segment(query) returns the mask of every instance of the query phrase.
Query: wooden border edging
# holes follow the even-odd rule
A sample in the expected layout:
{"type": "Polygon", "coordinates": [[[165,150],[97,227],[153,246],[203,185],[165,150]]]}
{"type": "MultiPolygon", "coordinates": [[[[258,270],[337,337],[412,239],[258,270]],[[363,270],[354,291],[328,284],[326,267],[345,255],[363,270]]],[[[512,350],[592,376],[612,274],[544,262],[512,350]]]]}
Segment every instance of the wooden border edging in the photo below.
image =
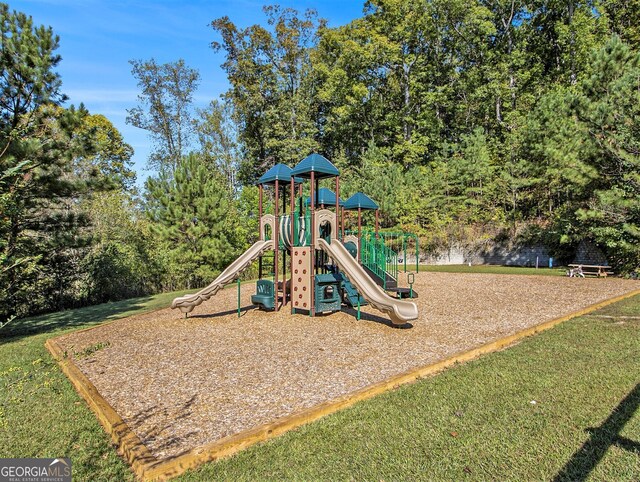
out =
{"type": "MultiPolygon", "coordinates": [[[[412,383],[421,378],[435,374],[455,364],[469,361],[485,354],[500,350],[525,338],[549,329],[567,320],[593,312],[606,306],[640,294],[639,289],[592,305],[567,315],[547,321],[514,334],[485,344],[465,352],[459,352],[444,360],[397,375],[338,398],[281,418],[271,422],[210,443],[169,459],[160,460],[155,457],[117,413],[100,394],[87,377],[74,365],[54,339],[48,339],[45,345],[78,392],[86,401],[116,445],[122,456],[129,462],[138,478],[144,480],[165,480],[179,475],[187,470],[208,462],[232,455],[256,443],[265,441],[365,400],[408,383],[412,383]]],[[[101,324],[87,329],[99,328],[101,324]]]]}
{"type": "Polygon", "coordinates": [[[62,371],[69,379],[77,391],[88,404],[90,409],[95,413],[100,423],[116,445],[119,452],[130,465],[137,476],[145,480],[145,474],[149,467],[155,465],[158,461],[137,436],[103,397],[92,383],[68,357],[54,339],[50,339],[45,342],[45,346],[59,365],[62,371]]]}

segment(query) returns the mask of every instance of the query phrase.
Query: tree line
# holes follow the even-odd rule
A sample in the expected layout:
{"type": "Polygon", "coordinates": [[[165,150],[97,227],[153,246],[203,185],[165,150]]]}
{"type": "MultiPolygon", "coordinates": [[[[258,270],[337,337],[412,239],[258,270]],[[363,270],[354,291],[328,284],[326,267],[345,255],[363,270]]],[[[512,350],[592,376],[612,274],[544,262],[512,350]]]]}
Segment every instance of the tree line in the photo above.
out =
{"type": "Polygon", "coordinates": [[[131,61],[131,71],[141,90],[137,104],[128,110],[127,122],[148,131],[155,144],[147,163],[153,172],[142,188],[137,187],[131,161],[133,151],[106,117],[88,112],[84,105],[66,107],[61,78],[56,72],[59,40],[50,27],[35,26],[31,18],[1,3],[0,154],[0,322],[19,316],[173,289],[198,287],[207,282],[257,236],[257,178],[276,162],[293,165],[314,150],[331,159],[341,171],[343,195],[363,190],[382,206],[382,228],[398,228],[418,234],[425,249],[503,238],[545,243],[558,256],[569,255],[582,238],[596,242],[620,271],[634,270],[640,263],[639,149],[640,73],[640,9],[631,2],[406,0],[372,0],[365,3],[362,17],[334,29],[314,12],[265,6],[265,24],[240,28],[227,17],[212,20],[212,48],[223,53],[229,91],[203,109],[195,109],[193,100],[201,75],[181,60],[161,64],[152,59],[131,61]]]}
{"type": "Polygon", "coordinates": [[[225,54],[224,68],[231,86],[223,99],[230,105],[240,144],[239,180],[249,184],[276,161],[292,165],[310,151],[320,151],[336,162],[344,177],[346,194],[361,188],[384,205],[384,226],[398,226],[421,235],[424,247],[441,248],[453,242],[470,243],[477,239],[519,238],[549,246],[557,256],[568,258],[580,240],[589,239],[598,244],[620,271],[636,269],[640,262],[639,149],[639,73],[640,7],[633,2],[556,0],[370,0],[365,3],[363,16],[342,27],[331,28],[311,10],[301,15],[293,9],[264,7],[268,25],[239,28],[227,16],[211,22],[220,39],[211,46],[225,54]]]}

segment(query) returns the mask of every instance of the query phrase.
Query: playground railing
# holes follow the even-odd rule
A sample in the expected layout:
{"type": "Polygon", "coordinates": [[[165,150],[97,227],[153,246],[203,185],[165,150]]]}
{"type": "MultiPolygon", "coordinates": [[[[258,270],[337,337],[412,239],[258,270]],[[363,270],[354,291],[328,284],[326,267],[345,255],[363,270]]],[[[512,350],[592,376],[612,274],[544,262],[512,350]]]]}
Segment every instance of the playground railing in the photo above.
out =
{"type": "Polygon", "coordinates": [[[375,237],[374,232],[363,232],[361,239],[361,263],[383,280],[383,289],[387,288],[386,284],[389,276],[397,281],[398,275],[398,258],[397,253],[387,247],[383,240],[375,237]]]}
{"type": "Polygon", "coordinates": [[[386,245],[390,247],[397,252],[405,273],[408,271],[407,253],[411,252],[415,257],[415,268],[416,272],[419,271],[419,240],[418,236],[412,233],[402,232],[380,231],[378,233],[378,237],[383,239],[386,245]]]}
{"type": "MultiPolygon", "coordinates": [[[[377,237],[382,240],[387,247],[397,254],[396,258],[402,266],[402,268],[405,273],[414,266],[413,263],[409,266],[408,261],[408,254],[415,257],[415,271],[419,270],[419,237],[413,233],[385,231],[380,230],[377,237]]],[[[363,229],[363,235],[368,236],[373,235],[374,232],[372,228],[368,227],[363,229]]],[[[346,230],[345,235],[349,234],[358,235],[357,230],[346,230]]]]}

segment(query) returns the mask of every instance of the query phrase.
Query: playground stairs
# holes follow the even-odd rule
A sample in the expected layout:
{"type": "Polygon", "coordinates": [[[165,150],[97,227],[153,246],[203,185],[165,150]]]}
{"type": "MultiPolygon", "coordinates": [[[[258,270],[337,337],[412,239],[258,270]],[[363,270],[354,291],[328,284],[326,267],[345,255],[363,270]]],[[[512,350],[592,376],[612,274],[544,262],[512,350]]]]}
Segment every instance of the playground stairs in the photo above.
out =
{"type": "Polygon", "coordinates": [[[358,305],[363,306],[368,304],[366,300],[360,295],[356,289],[346,277],[342,274],[343,280],[343,284],[345,302],[352,307],[357,307],[358,305]]]}
{"type": "Polygon", "coordinates": [[[381,275],[379,275],[365,265],[362,265],[366,273],[381,287],[386,290],[393,290],[398,287],[397,279],[392,276],[386,271],[382,271],[381,275]]]}

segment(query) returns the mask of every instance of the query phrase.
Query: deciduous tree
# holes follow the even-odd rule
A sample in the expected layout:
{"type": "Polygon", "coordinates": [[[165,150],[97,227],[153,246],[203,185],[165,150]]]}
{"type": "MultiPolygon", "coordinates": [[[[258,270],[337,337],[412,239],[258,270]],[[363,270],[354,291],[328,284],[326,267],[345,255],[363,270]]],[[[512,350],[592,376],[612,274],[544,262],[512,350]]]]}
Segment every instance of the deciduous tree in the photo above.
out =
{"type": "Polygon", "coordinates": [[[314,111],[314,85],[311,81],[310,49],[315,46],[317,33],[324,25],[324,21],[317,18],[317,13],[309,9],[301,18],[295,9],[268,6],[264,8],[269,28],[256,25],[240,30],[227,16],[214,20],[211,25],[222,37],[222,42],[213,42],[212,47],[217,51],[223,50],[226,55],[223,67],[232,86],[226,96],[233,104],[235,118],[240,128],[240,137],[245,150],[240,172],[243,182],[253,182],[267,169],[278,162],[293,165],[318,147],[316,115],[314,111]]]}
{"type": "Polygon", "coordinates": [[[192,109],[193,95],[199,84],[200,76],[198,71],[187,66],[183,60],[162,64],[158,64],[154,59],[146,60],[131,60],[132,74],[138,82],[141,92],[138,97],[139,105],[128,110],[127,123],[148,131],[154,142],[154,149],[148,160],[149,168],[172,171],[186,153],[191,141],[192,131],[192,109]]]}

